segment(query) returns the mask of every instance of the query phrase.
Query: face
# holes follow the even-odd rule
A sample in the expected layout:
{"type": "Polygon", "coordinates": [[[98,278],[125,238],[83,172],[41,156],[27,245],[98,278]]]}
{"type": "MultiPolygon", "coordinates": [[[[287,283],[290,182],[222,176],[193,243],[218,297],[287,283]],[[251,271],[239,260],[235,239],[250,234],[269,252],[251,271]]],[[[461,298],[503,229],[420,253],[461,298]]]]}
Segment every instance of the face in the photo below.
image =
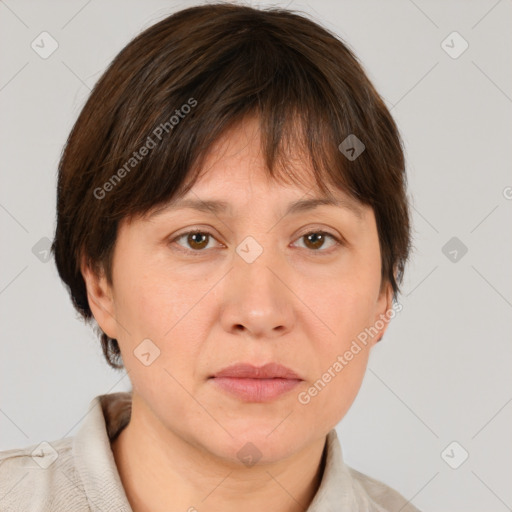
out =
{"type": "MultiPolygon", "coordinates": [[[[103,331],[117,340],[137,398],[147,409],[159,428],[215,456],[236,461],[239,450],[249,442],[256,446],[264,463],[281,460],[326,435],[345,415],[360,388],[370,349],[388,325],[381,320],[391,309],[391,287],[380,294],[381,264],[378,235],[373,209],[359,204],[359,215],[342,204],[287,209],[291,203],[318,198],[312,176],[310,189],[276,183],[265,177],[256,120],[246,122],[220,140],[205,163],[207,171],[182,199],[226,202],[227,208],[199,210],[188,207],[160,209],[149,216],[121,223],[113,257],[113,286],[83,267],[92,311],[103,331]],[[296,379],[261,379],[211,378],[225,368],[241,362],[257,367],[276,362],[295,372],[296,379]],[[377,333],[363,341],[365,329],[378,325],[377,333]]],[[[349,197],[337,190],[336,199],[347,202],[349,197]]]]}

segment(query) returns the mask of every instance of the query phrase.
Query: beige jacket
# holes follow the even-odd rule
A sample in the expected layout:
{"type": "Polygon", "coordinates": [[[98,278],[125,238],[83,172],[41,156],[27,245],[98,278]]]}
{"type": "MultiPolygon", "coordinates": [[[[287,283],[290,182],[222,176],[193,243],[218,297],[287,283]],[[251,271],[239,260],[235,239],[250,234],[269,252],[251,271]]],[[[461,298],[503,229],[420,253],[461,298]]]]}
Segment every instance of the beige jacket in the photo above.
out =
{"type": "MultiPolygon", "coordinates": [[[[131,411],[131,393],[123,392],[96,396],[90,403],[90,409],[76,435],[48,443],[44,442],[24,448],[0,452],[0,512],[132,512],[120,479],[111,449],[110,443],[129,422],[131,411]]],[[[332,512],[336,511],[365,512],[420,512],[397,492],[383,483],[369,477],[345,465],[336,431],[332,429],[327,436],[326,463],[320,487],[306,512],[332,512]]]]}

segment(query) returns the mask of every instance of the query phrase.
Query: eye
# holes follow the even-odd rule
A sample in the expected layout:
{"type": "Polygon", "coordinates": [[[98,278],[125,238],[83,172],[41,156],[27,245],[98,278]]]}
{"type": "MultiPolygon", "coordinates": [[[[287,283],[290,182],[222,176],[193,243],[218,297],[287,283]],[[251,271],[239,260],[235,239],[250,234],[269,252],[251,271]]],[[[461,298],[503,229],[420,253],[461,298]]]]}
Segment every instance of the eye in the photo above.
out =
{"type": "Polygon", "coordinates": [[[305,234],[301,236],[298,240],[304,240],[305,248],[309,249],[315,252],[327,252],[324,246],[326,240],[330,239],[332,242],[330,247],[341,245],[341,241],[336,237],[328,232],[322,231],[313,231],[305,234]],[[325,250],[319,251],[322,247],[325,250]]]}
{"type": "MultiPolygon", "coordinates": [[[[204,250],[209,248],[209,242],[215,239],[210,232],[203,230],[193,230],[181,234],[174,238],[171,243],[175,242],[189,252],[204,252],[204,250]],[[184,238],[184,244],[178,242],[184,238]]],[[[342,245],[341,241],[333,235],[324,231],[311,231],[301,236],[298,240],[304,240],[304,248],[308,249],[314,252],[326,253],[328,249],[338,245],[342,245]],[[331,245],[325,248],[325,244],[327,240],[331,240],[331,245]]]]}
{"type": "Polygon", "coordinates": [[[185,239],[185,243],[189,245],[184,248],[189,249],[195,252],[201,252],[203,249],[208,248],[208,244],[210,240],[214,238],[212,234],[206,231],[202,230],[194,230],[182,234],[173,239],[172,242],[176,242],[182,239],[185,239]]]}

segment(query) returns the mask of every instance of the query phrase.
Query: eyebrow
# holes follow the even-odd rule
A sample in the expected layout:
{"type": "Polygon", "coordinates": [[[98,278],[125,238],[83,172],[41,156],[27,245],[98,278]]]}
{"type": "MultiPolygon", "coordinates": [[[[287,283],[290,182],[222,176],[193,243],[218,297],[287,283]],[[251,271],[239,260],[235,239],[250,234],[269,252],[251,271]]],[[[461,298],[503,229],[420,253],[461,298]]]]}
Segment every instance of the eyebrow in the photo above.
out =
{"type": "MultiPolygon", "coordinates": [[[[152,218],[155,216],[168,211],[173,211],[186,208],[208,213],[218,214],[228,212],[232,213],[232,207],[228,202],[219,200],[205,200],[188,198],[190,199],[181,199],[170,203],[152,212],[148,218],[152,218]]],[[[323,205],[339,207],[344,209],[352,213],[361,221],[363,216],[363,208],[351,201],[343,199],[337,199],[326,197],[317,198],[298,200],[289,204],[284,213],[284,216],[301,212],[309,211],[323,205]]]]}

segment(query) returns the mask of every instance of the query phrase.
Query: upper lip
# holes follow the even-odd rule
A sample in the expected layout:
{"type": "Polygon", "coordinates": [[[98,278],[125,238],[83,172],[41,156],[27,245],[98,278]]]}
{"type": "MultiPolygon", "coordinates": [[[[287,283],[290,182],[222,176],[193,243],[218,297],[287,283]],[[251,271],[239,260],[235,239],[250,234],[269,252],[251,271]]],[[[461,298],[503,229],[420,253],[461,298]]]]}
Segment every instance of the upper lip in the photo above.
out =
{"type": "Polygon", "coordinates": [[[302,380],[300,376],[292,370],[280,364],[273,362],[257,367],[248,363],[241,363],[229,366],[215,373],[212,377],[252,378],[255,379],[283,378],[288,379],[302,380]]]}

